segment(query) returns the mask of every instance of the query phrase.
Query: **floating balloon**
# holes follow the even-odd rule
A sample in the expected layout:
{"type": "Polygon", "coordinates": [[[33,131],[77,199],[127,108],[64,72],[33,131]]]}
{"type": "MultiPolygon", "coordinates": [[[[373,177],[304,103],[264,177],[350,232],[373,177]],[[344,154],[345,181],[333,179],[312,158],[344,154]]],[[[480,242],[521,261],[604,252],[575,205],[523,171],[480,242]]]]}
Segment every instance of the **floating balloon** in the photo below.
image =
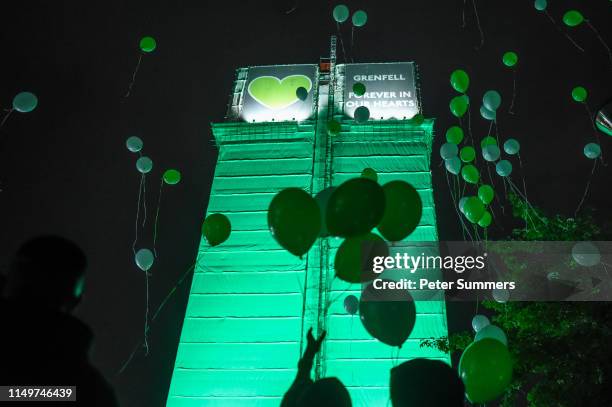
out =
{"type": "Polygon", "coordinates": [[[361,96],[364,95],[366,91],[366,86],[362,83],[358,82],[354,84],[352,89],[354,94],[357,96],[361,96]]]}
{"type": "Polygon", "coordinates": [[[138,159],[136,163],[136,167],[139,172],[143,174],[145,174],[150,172],[153,166],[153,162],[152,161],[149,157],[143,156],[138,159]]]}
{"type": "Polygon", "coordinates": [[[469,102],[469,98],[465,95],[461,95],[455,97],[451,99],[449,106],[451,113],[455,116],[460,118],[464,115],[467,110],[469,102]]]}
{"type": "Polygon", "coordinates": [[[600,130],[600,131],[608,136],[612,136],[612,101],[608,101],[605,105],[600,108],[597,113],[595,118],[595,122],[596,128],[600,130]]]}
{"type": "Polygon", "coordinates": [[[13,109],[19,112],[23,113],[27,113],[33,111],[37,107],[38,101],[37,96],[30,92],[19,92],[13,99],[13,109]]]}
{"type": "Polygon", "coordinates": [[[585,88],[581,86],[578,86],[574,88],[573,89],[571,94],[574,101],[581,103],[586,101],[588,93],[586,89],[585,88]]]}
{"type": "Polygon", "coordinates": [[[231,223],[227,216],[220,213],[215,213],[207,216],[204,221],[201,229],[203,235],[211,246],[216,246],[224,242],[229,238],[231,231],[231,223]]]}
{"type": "Polygon", "coordinates": [[[445,167],[447,171],[454,175],[458,175],[460,172],[462,164],[461,165],[461,160],[456,156],[443,160],[445,161],[445,167]]]}
{"type": "Polygon", "coordinates": [[[488,228],[490,225],[492,221],[492,216],[490,212],[486,210],[485,211],[485,212],[481,218],[477,223],[480,227],[484,228],[488,228]]]}
{"type": "Polygon", "coordinates": [[[585,156],[590,159],[594,159],[598,158],[601,154],[601,149],[599,145],[595,143],[589,143],[585,146],[583,151],[585,156]]]}
{"type": "Polygon", "coordinates": [[[371,168],[366,168],[362,171],[361,176],[362,177],[367,178],[373,181],[377,182],[378,180],[378,176],[375,170],[371,168]]]}
{"type": "Polygon", "coordinates": [[[466,146],[461,149],[459,155],[462,162],[468,163],[473,161],[475,157],[476,153],[474,148],[470,146],[466,146]]]}
{"type": "Polygon", "coordinates": [[[494,112],[498,109],[501,104],[501,96],[497,91],[493,90],[486,91],[483,97],[483,103],[484,107],[493,112],[494,112]]]}
{"type": "Polygon", "coordinates": [[[386,203],[382,219],[378,225],[378,229],[384,238],[393,242],[403,240],[415,230],[421,220],[423,204],[420,196],[414,187],[410,184],[403,181],[397,180],[386,183],[383,188],[386,203]]]}
{"type": "Polygon", "coordinates": [[[575,10],[570,10],[565,13],[563,17],[563,22],[569,27],[574,27],[579,25],[584,21],[584,17],[583,16],[579,11],[575,10]]]}
{"type": "Polygon", "coordinates": [[[448,143],[451,143],[457,145],[462,141],[464,137],[464,133],[460,126],[451,126],[446,132],[446,139],[448,143]]]}
{"type": "Polygon", "coordinates": [[[467,91],[470,82],[468,74],[463,70],[460,69],[453,71],[450,77],[450,81],[451,85],[457,92],[461,93],[465,93],[467,91]]]}
{"type": "Polygon", "coordinates": [[[486,316],[478,314],[473,317],[472,322],[472,327],[475,332],[478,332],[483,328],[491,324],[489,320],[486,316]]]}
{"type": "Polygon", "coordinates": [[[352,22],[355,27],[361,27],[365,25],[367,21],[367,14],[366,12],[362,10],[358,10],[353,14],[352,18],[352,22]]]}
{"type": "Polygon", "coordinates": [[[510,294],[509,290],[505,289],[493,289],[492,292],[492,296],[495,301],[499,303],[505,303],[509,300],[510,296],[510,294]]]}
{"type": "Polygon", "coordinates": [[[354,110],[354,118],[357,123],[361,124],[367,122],[370,117],[370,112],[368,108],[364,106],[361,106],[354,110]]]}
{"type": "Polygon", "coordinates": [[[336,136],[340,134],[341,130],[341,124],[337,121],[333,119],[327,122],[327,131],[329,136],[336,136]]]}
{"type": "Polygon", "coordinates": [[[334,260],[334,267],[336,275],[339,279],[349,283],[357,283],[370,281],[378,276],[372,271],[375,257],[387,257],[389,254],[389,250],[385,241],[380,237],[372,233],[368,233],[364,235],[355,236],[346,238],[337,251],[334,260]]]}
{"type": "Polygon", "coordinates": [[[505,152],[510,155],[514,155],[519,153],[520,149],[520,144],[516,139],[512,139],[512,138],[505,141],[503,147],[505,152]]]}
{"type": "Polygon", "coordinates": [[[280,245],[291,253],[300,257],[307,253],[321,231],[321,220],[319,207],[314,199],[307,193],[301,189],[297,188],[287,188],[275,195],[270,204],[268,211],[268,225],[271,232],[274,237],[280,245]]]}
{"type": "Polygon", "coordinates": [[[495,144],[490,144],[483,147],[482,151],[482,155],[485,160],[489,162],[493,162],[499,159],[500,157],[500,152],[501,154],[499,147],[495,144]]]}
{"type": "Polygon", "coordinates": [[[347,313],[351,315],[355,315],[359,309],[359,301],[356,296],[352,295],[347,295],[349,296],[345,297],[344,304],[344,308],[347,313]]]}
{"type": "Polygon", "coordinates": [[[130,136],[126,141],[126,145],[127,149],[131,152],[140,152],[143,146],[143,142],[139,137],[135,136],[130,136]]]}
{"type": "Polygon", "coordinates": [[[463,197],[459,200],[458,204],[459,210],[460,208],[461,213],[466,213],[464,212],[465,206],[465,205],[468,201],[469,197],[463,197]]]}
{"type": "Polygon", "coordinates": [[[587,267],[591,267],[597,265],[601,262],[601,257],[599,249],[593,243],[589,242],[578,242],[573,246],[572,251],[572,257],[579,265],[587,267]]]}
{"type": "Polygon", "coordinates": [[[152,266],[154,262],[154,256],[150,249],[141,249],[136,252],[135,257],[135,262],[138,267],[145,272],[149,270],[152,266]]]}
{"type": "Polygon", "coordinates": [[[382,188],[378,183],[366,178],[359,177],[348,180],[337,187],[330,197],[327,207],[326,220],[328,231],[333,236],[347,237],[365,234],[369,232],[378,225],[382,218],[385,210],[385,193],[382,188]]]}
{"type": "Polygon", "coordinates": [[[480,176],[478,169],[473,165],[469,164],[464,166],[461,170],[461,174],[464,180],[469,183],[473,184],[477,184],[479,180],[480,176]]]}
{"type": "MultiPolygon", "coordinates": [[[[408,337],[414,327],[416,316],[416,311],[413,299],[407,290],[375,289],[372,283],[363,290],[360,300],[359,307],[360,319],[364,327],[371,336],[388,345],[401,347],[408,337]]],[[[382,280],[382,283],[389,283],[391,280],[382,280]]]]}
{"type": "Polygon", "coordinates": [[[320,237],[328,237],[329,233],[327,229],[326,220],[325,222],[326,216],[327,206],[332,193],[337,188],[332,186],[322,190],[316,194],[315,199],[319,207],[320,211],[321,226],[321,230],[319,234],[320,237]]]}
{"type": "Polygon", "coordinates": [[[496,165],[496,170],[497,174],[503,177],[506,177],[510,175],[512,171],[512,165],[509,161],[505,160],[500,160],[496,165]]]}
{"type": "Polygon", "coordinates": [[[164,172],[163,176],[163,180],[166,184],[171,185],[175,185],[179,183],[181,179],[181,173],[177,170],[173,169],[169,169],[164,172]]]}
{"type": "Polygon", "coordinates": [[[153,37],[147,36],[146,36],[141,39],[139,44],[141,51],[146,52],[144,53],[149,53],[153,52],[156,48],[156,41],[153,37]]]}
{"type": "Polygon", "coordinates": [[[441,158],[446,159],[444,160],[454,157],[456,157],[458,153],[458,148],[456,144],[450,143],[446,143],[441,146],[440,150],[440,154],[441,158]]]}
{"type": "Polygon", "coordinates": [[[482,340],[473,342],[466,348],[461,357],[458,368],[459,374],[465,386],[466,395],[469,401],[474,404],[479,403],[485,403],[495,399],[504,393],[510,384],[512,377],[512,363],[510,354],[506,346],[494,339],[487,338],[482,340]]]}
{"type": "Polygon", "coordinates": [[[485,136],[481,141],[481,148],[483,148],[488,145],[497,145],[497,142],[495,138],[490,136],[485,136]]]}
{"type": "Polygon", "coordinates": [[[308,91],[306,88],[302,87],[298,87],[296,90],[296,95],[299,100],[304,101],[308,98],[308,91]]]}
{"type": "Polygon", "coordinates": [[[535,9],[539,11],[543,11],[546,10],[547,6],[547,0],[535,0],[534,5],[535,9]]]}
{"type": "Polygon", "coordinates": [[[491,186],[487,184],[482,184],[478,189],[478,196],[481,201],[486,205],[490,204],[493,201],[494,197],[494,190],[491,186]]]}
{"type": "Polygon", "coordinates": [[[463,212],[467,219],[472,223],[477,223],[481,219],[485,212],[485,208],[484,205],[478,197],[468,197],[463,206],[463,212]]]}
{"type": "Polygon", "coordinates": [[[484,105],[480,107],[480,113],[482,117],[486,120],[492,121],[496,120],[496,112],[488,109],[487,109],[484,105]]]}
{"type": "Polygon", "coordinates": [[[333,16],[334,20],[338,23],[342,23],[348,19],[350,13],[348,7],[343,4],[341,4],[336,6],[333,10],[333,16]]]}
{"type": "Polygon", "coordinates": [[[503,54],[502,60],[505,66],[511,67],[515,66],[518,61],[518,55],[514,52],[510,51],[503,54]]]}
{"type": "Polygon", "coordinates": [[[487,338],[496,340],[500,342],[506,346],[508,345],[507,337],[502,329],[494,325],[488,325],[477,332],[474,340],[477,341],[482,340],[487,338]]]}
{"type": "Polygon", "coordinates": [[[390,390],[391,405],[398,407],[402,406],[419,407],[455,407],[464,405],[465,389],[463,384],[456,371],[443,361],[420,358],[416,358],[402,363],[391,369],[390,390]]]}

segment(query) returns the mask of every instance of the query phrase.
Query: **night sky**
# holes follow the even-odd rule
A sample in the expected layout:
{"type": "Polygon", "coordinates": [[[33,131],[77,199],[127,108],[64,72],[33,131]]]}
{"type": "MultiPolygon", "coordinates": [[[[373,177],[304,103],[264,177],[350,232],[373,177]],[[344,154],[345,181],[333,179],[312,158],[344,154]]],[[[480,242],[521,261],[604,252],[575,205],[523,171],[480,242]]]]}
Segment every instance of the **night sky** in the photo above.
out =
{"type": "MultiPolygon", "coordinates": [[[[30,114],[12,113],[0,133],[0,267],[5,268],[10,255],[24,239],[40,233],[57,233],[76,240],[85,250],[90,262],[85,297],[76,314],[94,329],[96,340],[91,359],[112,382],[125,406],[159,406],[165,403],[191,278],[186,279],[152,327],[149,356],[138,354],[123,374],[115,374],[143,335],[145,292],[144,275],[134,266],[132,248],[139,176],[135,168],[136,156],[125,149],[126,137],[138,134],[144,141],[144,152],[155,162],[147,187],[148,220],[139,246],[151,246],[155,205],[160,176],[166,168],[178,168],[184,175],[180,185],[164,188],[157,245],[159,254],[151,280],[151,305],[155,308],[195,258],[217,154],[208,123],[222,121],[237,66],[312,63],[328,55],[329,36],[337,31],[330,12],[336,3],[301,0],[292,13],[293,1],[265,1],[79,2],[22,1],[3,4],[0,16],[1,47],[0,108],[9,108],[14,95],[24,89],[36,93],[40,106],[30,114]],[[144,56],[129,99],[124,97],[139,55],[138,40],[147,34],[157,38],[157,50],[144,56]]],[[[485,41],[482,49],[476,49],[480,41],[471,0],[466,0],[466,27],[461,29],[463,0],[418,0],[397,2],[346,1],[352,11],[361,8],[369,12],[368,24],[356,32],[353,50],[346,49],[356,62],[415,61],[419,64],[425,116],[437,118],[432,165],[440,238],[446,240],[462,238],[438,154],[446,127],[456,123],[447,106],[454,93],[447,80],[454,69],[464,68],[471,76],[472,130],[477,141],[486,135],[489,124],[476,114],[484,91],[497,88],[503,99],[498,118],[501,136],[519,139],[530,201],[550,213],[572,216],[582,195],[593,163],[581,154],[585,144],[595,139],[585,109],[570,98],[571,88],[581,85],[588,89],[591,109],[612,97],[612,67],[605,50],[585,24],[570,31],[585,52],[581,54],[545,16],[534,9],[532,1],[476,1],[485,41]],[[519,54],[517,96],[514,115],[507,114],[512,88],[512,72],[501,63],[502,54],[511,49],[519,54]]],[[[569,1],[551,0],[548,10],[560,25],[565,10],[577,7],[612,44],[612,3],[607,0],[569,1]]],[[[599,221],[610,222],[610,167],[598,166],[585,204],[594,207],[599,221]]],[[[507,236],[514,223],[509,215],[489,232],[496,237],[507,236]]],[[[449,311],[451,329],[468,328],[459,310],[449,311]]],[[[610,160],[612,139],[601,134],[603,155],[610,160]]],[[[351,29],[348,23],[341,27],[345,43],[349,49],[351,29]]]]}

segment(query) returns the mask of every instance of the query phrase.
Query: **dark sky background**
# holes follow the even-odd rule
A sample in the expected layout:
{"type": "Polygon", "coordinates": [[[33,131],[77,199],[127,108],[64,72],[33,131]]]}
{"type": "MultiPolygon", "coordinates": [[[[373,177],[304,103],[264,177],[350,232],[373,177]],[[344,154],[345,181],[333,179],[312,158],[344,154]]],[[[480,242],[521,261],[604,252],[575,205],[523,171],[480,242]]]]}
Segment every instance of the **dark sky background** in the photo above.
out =
{"type": "MultiPolygon", "coordinates": [[[[125,406],[162,406],[165,402],[191,279],[186,279],[152,327],[149,356],[139,353],[122,375],[115,375],[136,344],[142,339],[145,297],[144,276],[133,263],[132,244],[139,176],[135,168],[136,156],[125,149],[125,138],[138,134],[144,141],[144,151],[155,163],[146,189],[149,216],[140,246],[151,246],[153,218],[160,176],[166,168],[178,168],[184,176],[180,185],[164,189],[159,227],[158,256],[151,280],[151,305],[155,308],[194,259],[217,155],[208,123],[223,120],[236,67],[285,63],[317,63],[320,56],[328,55],[329,36],[337,31],[330,14],[335,3],[300,0],[296,10],[286,15],[294,1],[196,1],[148,2],[22,1],[3,4],[0,16],[1,50],[0,107],[9,109],[13,96],[24,89],[39,95],[39,107],[30,114],[13,113],[0,132],[0,267],[5,267],[10,255],[24,239],[40,233],[58,233],[75,240],[86,250],[90,263],[86,294],[77,314],[94,329],[96,340],[91,358],[114,385],[125,406]],[[157,38],[157,51],[144,57],[130,98],[123,99],[139,56],[138,41],[145,34],[157,38]]],[[[580,84],[588,89],[591,109],[612,96],[612,69],[605,50],[585,24],[570,31],[586,52],[580,53],[548,19],[533,8],[533,1],[476,1],[485,41],[481,48],[471,0],[467,0],[465,28],[461,28],[463,0],[345,1],[352,11],[361,8],[369,13],[368,25],[358,30],[352,56],[358,62],[415,61],[419,64],[425,116],[437,118],[432,170],[441,239],[450,240],[462,237],[437,153],[447,127],[457,122],[448,111],[448,102],[454,94],[447,81],[452,70],[463,67],[470,75],[474,137],[478,140],[485,136],[489,125],[476,114],[485,90],[498,89],[504,98],[498,119],[502,138],[513,137],[519,139],[530,201],[552,214],[572,215],[584,191],[592,163],[581,154],[584,145],[595,138],[584,108],[570,99],[571,88],[580,84]],[[512,74],[500,61],[507,49],[519,53],[518,90],[514,116],[506,113],[511,98],[512,74]]],[[[567,1],[550,1],[549,12],[559,22],[564,11],[576,7],[612,43],[612,4],[609,0],[567,1]]],[[[599,221],[610,222],[610,167],[598,167],[586,203],[595,208],[599,221]]],[[[448,312],[452,330],[469,327],[459,307],[448,312]]],[[[506,236],[514,223],[508,216],[490,231],[493,236],[506,236]]],[[[601,135],[605,156],[612,154],[611,138],[601,135]]],[[[345,42],[350,42],[350,26],[341,27],[345,42]]]]}

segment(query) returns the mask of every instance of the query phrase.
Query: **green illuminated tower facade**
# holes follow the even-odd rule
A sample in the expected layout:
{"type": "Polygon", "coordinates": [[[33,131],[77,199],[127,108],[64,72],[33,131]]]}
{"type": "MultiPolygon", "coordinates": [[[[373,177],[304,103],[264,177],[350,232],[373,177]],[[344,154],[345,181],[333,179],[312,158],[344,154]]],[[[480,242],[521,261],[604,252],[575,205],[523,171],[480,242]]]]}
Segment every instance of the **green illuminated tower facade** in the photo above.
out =
{"type": "MultiPolygon", "coordinates": [[[[336,65],[332,38],[332,56],[317,65],[297,65],[239,68],[225,123],[213,123],[212,129],[219,152],[207,213],[225,213],[232,223],[232,234],[225,243],[211,248],[203,238],[199,251],[167,403],[168,407],[224,406],[279,406],[282,396],[293,381],[308,329],[329,331],[312,377],[338,376],[349,389],[355,406],[387,406],[389,371],[398,358],[397,350],[375,340],[365,331],[358,316],[349,316],[342,306],[347,294],[359,295],[361,287],[334,279],[333,259],[341,240],[334,238],[319,239],[302,260],[282,249],[268,231],[267,210],[274,195],[284,188],[298,187],[314,195],[324,189],[360,175],[365,167],[376,169],[381,184],[397,179],[409,182],[420,192],[424,207],[421,223],[406,241],[437,242],[437,232],[430,171],[433,120],[410,120],[419,110],[416,67],[410,63],[336,65]],[[355,108],[367,105],[371,115],[368,121],[358,124],[353,117],[355,108]],[[340,134],[328,135],[327,124],[333,118],[342,124],[340,134]],[[356,82],[365,83],[366,95],[354,95],[351,85],[356,82]],[[307,94],[296,95],[296,88],[304,88],[307,94]]],[[[449,362],[449,356],[434,349],[419,347],[420,339],[447,335],[445,305],[443,301],[416,301],[417,316],[415,328],[399,353],[399,361],[417,357],[435,358],[449,362]]]]}

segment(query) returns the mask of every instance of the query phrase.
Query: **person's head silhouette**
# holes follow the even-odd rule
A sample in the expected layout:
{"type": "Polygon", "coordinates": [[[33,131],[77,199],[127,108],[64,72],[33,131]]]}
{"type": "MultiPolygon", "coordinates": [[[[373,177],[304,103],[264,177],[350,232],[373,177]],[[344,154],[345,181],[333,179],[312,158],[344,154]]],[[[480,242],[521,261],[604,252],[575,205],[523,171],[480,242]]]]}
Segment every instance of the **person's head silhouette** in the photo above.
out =
{"type": "Polygon", "coordinates": [[[298,406],[301,407],[313,406],[322,407],[351,407],[352,405],[351,399],[347,389],[341,381],[334,377],[318,379],[305,391],[298,400],[298,406]]]}
{"type": "Polygon", "coordinates": [[[86,257],[82,250],[74,243],[67,239],[57,236],[47,235],[33,238],[22,245],[13,257],[7,278],[5,290],[7,299],[61,311],[69,312],[77,305],[80,300],[83,288],[86,265],[86,257]]]}

